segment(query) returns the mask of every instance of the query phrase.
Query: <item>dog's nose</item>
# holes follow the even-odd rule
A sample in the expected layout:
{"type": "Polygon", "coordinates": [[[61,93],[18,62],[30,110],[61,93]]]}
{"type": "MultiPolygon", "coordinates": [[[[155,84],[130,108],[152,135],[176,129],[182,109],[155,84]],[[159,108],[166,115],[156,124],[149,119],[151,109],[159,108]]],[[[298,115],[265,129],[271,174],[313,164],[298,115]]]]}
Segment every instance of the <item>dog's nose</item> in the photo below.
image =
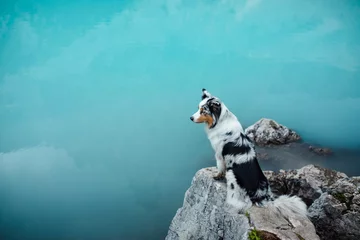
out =
{"type": "Polygon", "coordinates": [[[193,115],[192,117],[191,115],[190,120],[193,121],[194,119],[193,115]]]}

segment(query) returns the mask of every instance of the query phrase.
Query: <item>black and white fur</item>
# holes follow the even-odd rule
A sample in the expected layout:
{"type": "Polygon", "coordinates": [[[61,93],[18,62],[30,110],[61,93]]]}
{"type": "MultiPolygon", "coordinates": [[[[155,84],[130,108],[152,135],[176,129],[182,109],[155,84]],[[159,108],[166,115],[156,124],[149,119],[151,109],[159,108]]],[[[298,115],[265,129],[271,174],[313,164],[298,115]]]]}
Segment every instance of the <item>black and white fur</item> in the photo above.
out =
{"type": "Polygon", "coordinates": [[[235,207],[236,211],[244,213],[248,209],[254,204],[258,206],[264,206],[270,208],[276,212],[288,217],[298,214],[305,217],[307,214],[307,208],[304,202],[298,197],[285,195],[275,198],[272,193],[267,179],[263,173],[256,157],[254,144],[246,135],[241,124],[236,117],[225,105],[220,99],[211,95],[206,89],[202,89],[202,99],[199,104],[199,110],[189,118],[194,122],[199,123],[203,122],[206,123],[205,131],[215,152],[218,172],[214,177],[217,180],[226,177],[227,187],[227,194],[226,201],[230,206],[235,207]]]}

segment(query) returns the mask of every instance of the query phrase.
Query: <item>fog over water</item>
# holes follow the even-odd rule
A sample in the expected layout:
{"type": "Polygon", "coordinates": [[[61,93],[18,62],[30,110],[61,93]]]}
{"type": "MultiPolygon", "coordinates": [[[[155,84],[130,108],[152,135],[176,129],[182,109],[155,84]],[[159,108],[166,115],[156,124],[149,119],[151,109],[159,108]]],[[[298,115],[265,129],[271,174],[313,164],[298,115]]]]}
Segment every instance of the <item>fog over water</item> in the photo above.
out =
{"type": "Polygon", "coordinates": [[[360,123],[360,2],[354,1],[240,0],[135,0],[131,1],[99,0],[92,1],[46,0],[5,0],[0,3],[0,239],[10,240],[45,239],[164,239],[171,220],[182,203],[184,195],[196,171],[204,167],[215,166],[214,154],[204,133],[203,126],[192,123],[189,118],[197,109],[203,87],[222,99],[245,127],[264,117],[271,118],[299,132],[305,141],[330,147],[335,150],[335,155],[327,159],[314,157],[303,149],[279,150],[276,159],[259,162],[264,169],[296,168],[313,163],[343,171],[350,175],[360,175],[360,123]]]}

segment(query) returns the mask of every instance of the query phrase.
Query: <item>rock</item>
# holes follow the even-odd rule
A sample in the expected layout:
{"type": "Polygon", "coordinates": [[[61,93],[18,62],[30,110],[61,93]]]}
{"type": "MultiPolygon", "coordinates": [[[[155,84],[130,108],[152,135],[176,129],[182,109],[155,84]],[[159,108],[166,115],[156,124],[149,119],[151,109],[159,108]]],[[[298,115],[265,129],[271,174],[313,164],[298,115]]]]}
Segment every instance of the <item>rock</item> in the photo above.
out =
{"type": "Polygon", "coordinates": [[[357,196],[356,194],[352,200],[352,203],[356,204],[360,206],[360,194],[357,194],[357,196]]]}
{"type": "Polygon", "coordinates": [[[347,178],[346,174],[327,169],[312,165],[307,165],[302,168],[297,170],[281,171],[279,173],[275,173],[272,171],[264,171],[265,176],[267,177],[274,193],[279,194],[277,195],[283,194],[296,195],[302,198],[309,207],[324,191],[329,189],[331,185],[338,181],[340,179],[347,178]]]}
{"type": "Polygon", "coordinates": [[[318,147],[318,148],[313,146],[309,146],[309,150],[312,152],[317,153],[315,154],[326,156],[326,155],[330,155],[332,154],[332,150],[329,148],[322,148],[318,147]]]}
{"type": "Polygon", "coordinates": [[[254,124],[248,127],[245,131],[246,135],[259,146],[274,145],[281,145],[297,141],[302,138],[294,131],[282,125],[271,119],[262,118],[254,124]]]}
{"type": "Polygon", "coordinates": [[[213,180],[212,175],[214,170],[210,168],[198,171],[192,181],[190,188],[186,191],[183,206],[177,212],[171,224],[166,240],[179,239],[183,240],[188,239],[207,239],[211,240],[226,239],[247,239],[247,231],[249,227],[247,218],[243,215],[239,215],[234,217],[225,213],[223,206],[226,196],[226,192],[225,183],[218,182],[213,180]]]}
{"type": "Polygon", "coordinates": [[[258,230],[264,230],[271,233],[275,234],[278,239],[298,239],[298,235],[305,239],[313,240],[317,239],[321,239],[317,236],[315,228],[312,222],[307,218],[301,218],[295,215],[294,218],[287,219],[285,218],[279,217],[276,213],[268,211],[266,209],[253,206],[248,212],[251,225],[258,230]]]}
{"type": "Polygon", "coordinates": [[[288,220],[272,214],[265,209],[253,206],[248,212],[247,216],[229,213],[224,206],[226,191],[225,182],[214,181],[212,177],[216,168],[209,168],[198,171],[193,180],[190,188],[186,193],[183,206],[177,212],[171,224],[166,239],[246,239],[251,234],[260,236],[264,239],[318,239],[318,235],[323,240],[327,239],[351,240],[360,239],[360,177],[349,177],[343,173],[313,165],[307,165],[300,169],[275,172],[271,171],[263,171],[269,180],[273,192],[278,195],[283,194],[296,195],[302,198],[309,206],[308,213],[311,222],[307,219],[296,219],[288,220]],[[317,235],[312,231],[315,226],[317,235]]]}
{"type": "Polygon", "coordinates": [[[355,176],[357,177],[351,177],[350,182],[357,186],[358,191],[360,194],[360,176],[355,176]]]}
{"type": "Polygon", "coordinates": [[[349,178],[346,174],[312,165],[308,165],[298,170],[280,171],[277,173],[270,171],[263,171],[268,178],[273,191],[278,194],[294,194],[300,197],[306,202],[309,207],[309,216],[315,227],[317,232],[321,239],[351,239],[360,239],[360,196],[359,189],[360,177],[355,177],[349,178]]]}
{"type": "Polygon", "coordinates": [[[297,216],[293,218],[287,219],[280,217],[264,208],[253,206],[246,215],[231,212],[225,205],[226,193],[226,183],[223,181],[215,181],[212,176],[216,171],[216,167],[199,170],[194,177],[190,187],[186,192],[183,205],[177,212],[170,225],[166,240],[173,240],[178,239],[185,240],[189,239],[228,240],[243,240],[248,239],[249,235],[257,235],[263,237],[260,239],[299,239],[314,240],[319,239],[315,232],[314,226],[308,218],[301,218],[297,216]]]}
{"type": "Polygon", "coordinates": [[[309,216],[312,220],[316,226],[317,232],[321,237],[323,239],[327,239],[352,240],[359,239],[360,235],[360,216],[359,212],[349,211],[348,213],[346,204],[341,202],[332,196],[327,193],[323,193],[320,198],[315,201],[309,209],[309,216]]]}

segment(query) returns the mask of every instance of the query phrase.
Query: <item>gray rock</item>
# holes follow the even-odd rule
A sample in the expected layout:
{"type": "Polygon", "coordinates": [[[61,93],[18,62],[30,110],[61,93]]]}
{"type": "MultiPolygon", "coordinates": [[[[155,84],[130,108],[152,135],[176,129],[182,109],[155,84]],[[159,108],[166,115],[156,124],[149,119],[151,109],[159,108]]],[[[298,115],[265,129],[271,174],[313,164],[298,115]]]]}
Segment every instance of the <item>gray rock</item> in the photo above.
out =
{"type": "Polygon", "coordinates": [[[273,233],[281,240],[288,239],[290,240],[295,239],[299,239],[299,235],[304,239],[315,240],[320,239],[316,232],[315,228],[312,222],[307,218],[296,216],[293,218],[286,219],[279,216],[273,212],[267,211],[266,209],[253,206],[249,211],[250,220],[252,225],[257,229],[264,230],[268,232],[273,233]]]}
{"type": "Polygon", "coordinates": [[[350,179],[350,183],[351,181],[354,185],[358,186],[357,187],[360,194],[360,176],[355,176],[357,177],[353,177],[350,179]]]}
{"type": "Polygon", "coordinates": [[[360,206],[357,204],[351,204],[350,206],[350,210],[357,212],[360,212],[360,206]]]}
{"type": "Polygon", "coordinates": [[[247,136],[259,146],[274,145],[281,145],[297,141],[302,138],[294,131],[282,125],[271,119],[263,118],[254,124],[246,128],[245,132],[247,136]]]}
{"type": "Polygon", "coordinates": [[[324,191],[329,189],[332,184],[336,183],[340,179],[348,178],[346,174],[323,168],[313,165],[308,165],[296,170],[290,170],[286,171],[280,170],[280,172],[276,173],[272,171],[264,171],[265,176],[267,177],[270,183],[273,192],[279,195],[282,194],[296,195],[302,198],[309,207],[324,191]]]}
{"type": "Polygon", "coordinates": [[[261,235],[263,239],[299,239],[299,236],[307,240],[314,240],[319,239],[315,232],[314,226],[308,218],[301,218],[297,216],[287,219],[281,217],[269,211],[265,208],[261,208],[254,206],[249,209],[247,216],[240,214],[234,213],[226,207],[225,201],[226,197],[226,185],[224,181],[215,181],[212,176],[216,173],[216,168],[206,168],[198,171],[193,179],[190,187],[186,192],[183,205],[177,212],[171,223],[166,240],[175,240],[179,239],[184,240],[192,239],[227,240],[243,240],[247,239],[251,229],[256,228],[257,233],[261,235]]]}
{"type": "Polygon", "coordinates": [[[360,196],[359,189],[360,177],[355,177],[349,178],[346,174],[312,165],[308,165],[298,170],[280,171],[278,174],[271,171],[265,171],[265,174],[268,178],[273,191],[279,194],[294,194],[300,197],[306,202],[309,207],[309,216],[314,225],[319,236],[323,239],[360,239],[360,196]]]}
{"type": "Polygon", "coordinates": [[[309,209],[309,216],[316,226],[317,232],[321,237],[323,239],[355,240],[360,238],[360,216],[359,212],[353,211],[348,211],[347,212],[348,208],[345,203],[343,203],[331,195],[327,193],[323,193],[320,198],[315,201],[309,209]]]}
{"type": "Polygon", "coordinates": [[[360,206],[360,194],[356,194],[352,200],[352,203],[360,206]]]}

